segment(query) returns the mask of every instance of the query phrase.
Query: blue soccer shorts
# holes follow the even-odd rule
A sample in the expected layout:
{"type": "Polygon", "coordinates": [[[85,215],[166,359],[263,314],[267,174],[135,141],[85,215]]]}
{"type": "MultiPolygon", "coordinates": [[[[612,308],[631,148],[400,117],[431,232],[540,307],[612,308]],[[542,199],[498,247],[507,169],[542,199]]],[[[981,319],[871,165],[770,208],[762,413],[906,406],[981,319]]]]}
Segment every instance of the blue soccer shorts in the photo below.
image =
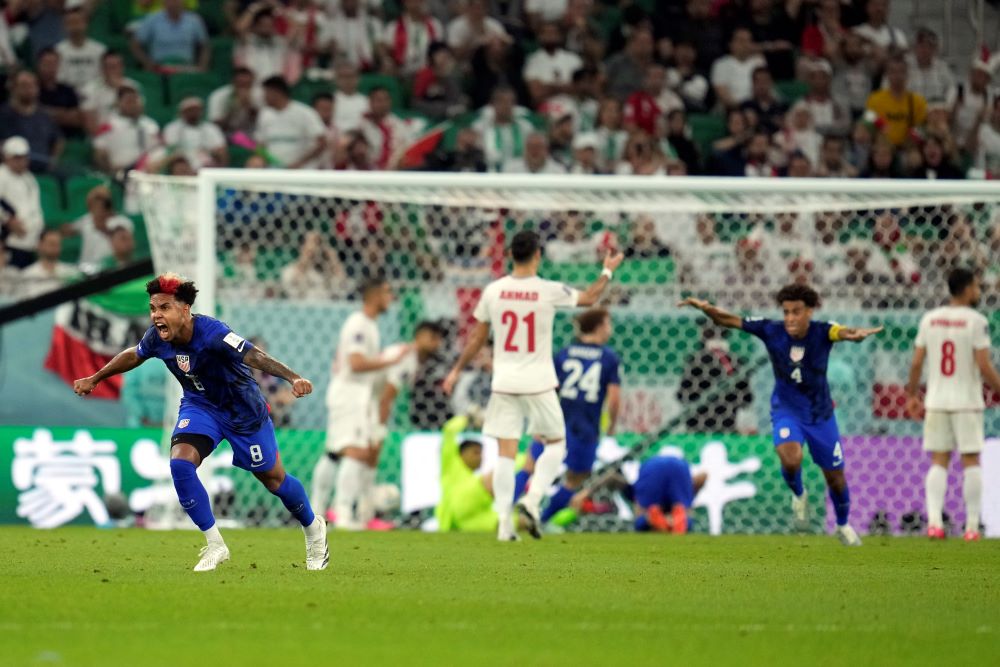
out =
{"type": "Polygon", "coordinates": [[[565,465],[570,472],[581,474],[590,474],[596,460],[598,443],[596,439],[588,437],[581,437],[569,431],[567,435],[565,465]]]}
{"type": "Polygon", "coordinates": [[[839,470],[844,468],[844,458],[840,438],[839,429],[835,416],[816,423],[805,423],[798,417],[782,410],[774,410],[771,415],[773,427],[773,441],[775,446],[790,442],[806,443],[812,459],[822,470],[839,470]]]}
{"type": "Polygon", "coordinates": [[[250,434],[237,433],[228,428],[209,411],[197,406],[182,405],[179,411],[179,417],[173,433],[174,438],[188,434],[204,435],[212,440],[214,450],[223,438],[229,442],[233,452],[233,465],[252,472],[265,472],[273,468],[276,462],[278,449],[273,423],[269,416],[257,432],[250,434]]]}

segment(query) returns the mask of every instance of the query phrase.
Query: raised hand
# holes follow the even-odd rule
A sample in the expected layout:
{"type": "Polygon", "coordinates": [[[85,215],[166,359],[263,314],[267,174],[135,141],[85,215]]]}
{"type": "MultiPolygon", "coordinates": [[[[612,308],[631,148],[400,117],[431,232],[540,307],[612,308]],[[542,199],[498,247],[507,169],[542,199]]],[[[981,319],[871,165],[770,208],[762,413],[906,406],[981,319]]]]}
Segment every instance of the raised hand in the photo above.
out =
{"type": "Polygon", "coordinates": [[[880,326],[873,328],[851,328],[842,330],[839,335],[840,340],[852,342],[859,342],[870,336],[875,335],[884,330],[884,326],[880,326]]]}
{"type": "Polygon", "coordinates": [[[620,251],[616,253],[610,250],[608,254],[605,258],[603,264],[604,268],[614,272],[622,263],[624,259],[624,254],[620,251]]]}

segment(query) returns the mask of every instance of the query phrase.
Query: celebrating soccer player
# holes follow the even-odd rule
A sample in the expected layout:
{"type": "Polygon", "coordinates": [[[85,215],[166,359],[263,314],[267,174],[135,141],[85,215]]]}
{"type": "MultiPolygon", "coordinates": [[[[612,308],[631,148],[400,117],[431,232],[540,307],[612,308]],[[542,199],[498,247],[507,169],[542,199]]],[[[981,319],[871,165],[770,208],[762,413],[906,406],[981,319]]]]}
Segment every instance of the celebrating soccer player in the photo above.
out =
{"type": "Polygon", "coordinates": [[[804,443],[808,445],[812,459],[823,471],[835,511],[838,537],[845,546],[861,546],[861,540],[848,522],[850,497],[844,470],[844,460],[834,408],[826,375],[828,362],[833,343],[843,341],[860,342],[883,328],[849,328],[830,322],[812,321],[812,315],[821,301],[816,291],[806,285],[789,285],[779,290],[776,299],[783,311],[783,322],[756,318],[742,318],[698,298],[688,298],[677,305],[698,308],[717,325],[745,331],[763,340],[770,357],[775,378],[771,409],[774,444],[781,463],[783,476],[793,494],[792,507],[797,526],[808,527],[808,505],[801,475],[804,443]]]}
{"type": "Polygon", "coordinates": [[[544,280],[537,275],[542,256],[541,240],[537,233],[525,230],[515,234],[509,250],[514,264],[512,273],[486,286],[474,313],[477,322],[459,359],[443,383],[444,392],[451,394],[461,372],[487,340],[492,326],[495,339],[492,390],[486,412],[483,433],[498,438],[499,456],[493,479],[495,507],[499,518],[498,539],[502,541],[517,540],[517,535],[512,520],[515,480],[515,456],[527,422],[528,432],[539,435],[546,445],[536,463],[533,482],[529,491],[519,503],[518,508],[531,535],[537,539],[541,537],[540,504],[544,494],[559,474],[566,453],[564,421],[556,391],[557,379],[552,356],[552,336],[555,308],[590,307],[597,302],[624,257],[621,253],[610,254],[605,258],[601,276],[583,293],[563,284],[544,280]]]}
{"type": "Polygon", "coordinates": [[[979,454],[984,445],[984,416],[983,379],[994,392],[1000,392],[1000,378],[990,359],[990,341],[988,319],[975,310],[980,298],[980,287],[977,277],[969,269],[957,268],[948,275],[949,304],[927,312],[920,321],[907,389],[907,410],[916,419],[925,409],[923,446],[932,456],[925,483],[928,536],[932,539],[944,539],[943,508],[947,485],[947,470],[953,448],[959,451],[963,468],[963,493],[966,511],[965,540],[979,541],[982,482],[979,454]],[[919,394],[921,375],[925,359],[928,363],[927,393],[922,406],[919,394]]]}
{"type": "Polygon", "coordinates": [[[307,570],[323,570],[329,561],[325,519],[314,515],[302,483],[284,470],[268,408],[248,366],[287,380],[296,398],[312,393],[312,384],[229,329],[227,325],[215,319],[190,312],[197,293],[194,283],[168,273],[151,280],[145,287],[149,295],[152,324],[138,345],[122,351],[94,375],[74,381],[74,391],[81,396],[89,394],[100,382],[116,374],[128,372],[151,358],[160,358],[184,389],[177,422],[171,438],[170,470],[180,504],[208,540],[194,571],[211,571],[231,556],[217,526],[206,491],[195,470],[224,437],[232,447],[234,464],[254,474],[272,494],[277,495],[302,526],[305,533],[307,570]]]}
{"type": "MultiPolygon", "coordinates": [[[[589,476],[594,464],[601,433],[602,411],[607,400],[609,420],[607,433],[612,436],[617,420],[620,403],[620,386],[619,359],[607,344],[612,332],[611,316],[605,308],[594,308],[577,316],[578,339],[555,355],[555,364],[559,387],[559,397],[567,429],[565,465],[567,469],[558,490],[550,497],[540,518],[543,524],[548,522],[554,515],[567,506],[589,476]]],[[[523,471],[518,476],[518,486],[524,486],[521,476],[528,477],[523,471]]],[[[525,467],[533,469],[533,462],[525,467]]]]}

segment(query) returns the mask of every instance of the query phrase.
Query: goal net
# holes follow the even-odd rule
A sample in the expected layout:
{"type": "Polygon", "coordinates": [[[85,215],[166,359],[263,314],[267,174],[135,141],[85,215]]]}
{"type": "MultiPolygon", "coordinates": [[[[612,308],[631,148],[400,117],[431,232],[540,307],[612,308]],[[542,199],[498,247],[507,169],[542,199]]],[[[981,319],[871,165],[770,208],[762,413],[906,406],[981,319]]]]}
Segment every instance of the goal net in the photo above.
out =
{"type": "MultiPolygon", "coordinates": [[[[272,407],[286,466],[307,482],[322,447],[327,414],[323,400],[340,325],[359,306],[357,287],[367,276],[389,277],[398,299],[380,322],[383,345],[409,340],[420,321],[440,322],[449,334],[438,356],[430,358],[395,405],[378,480],[402,487],[402,505],[391,516],[426,520],[437,498],[438,431],[447,417],[484,403],[488,394],[489,360],[478,359],[449,398],[438,387],[465,338],[481,288],[505,271],[504,246],[514,230],[535,228],[546,241],[542,276],[582,287],[598,276],[600,257],[616,247],[629,256],[603,299],[615,320],[611,345],[623,361],[623,402],[615,436],[601,441],[598,468],[619,467],[628,478],[646,456],[673,452],[709,475],[695,505],[696,530],[708,532],[789,532],[788,496],[772,448],[769,402],[773,379],[764,347],[748,334],[716,330],[698,313],[674,305],[685,296],[705,298],[734,311],[780,318],[773,296],[784,283],[815,285],[824,301],[816,316],[852,326],[885,325],[878,339],[835,349],[828,367],[853,497],[852,522],[863,532],[906,532],[920,529],[925,458],[920,449],[920,425],[905,418],[903,391],[919,314],[946,298],[945,274],[959,264],[978,270],[984,279],[984,309],[995,324],[1000,271],[1000,191],[986,183],[628,178],[205,170],[194,180],[140,175],[136,188],[149,231],[156,269],[177,271],[196,279],[201,293],[196,310],[216,315],[315,382],[316,395],[293,402],[280,382],[261,378],[272,407]]],[[[250,476],[219,469],[216,474],[232,475],[234,494],[219,505],[237,521],[267,525],[285,521],[285,510],[250,476]]],[[[568,528],[621,531],[630,525],[630,509],[620,493],[604,488],[568,528]]],[[[821,507],[823,477],[807,456],[805,480],[815,502],[813,530],[821,531],[832,521],[821,507]]],[[[568,344],[573,338],[572,312],[557,318],[556,346],[568,344]]],[[[959,484],[951,484],[947,506],[952,521],[962,520],[959,484]]],[[[996,416],[987,412],[987,433],[997,433],[996,416]]]]}

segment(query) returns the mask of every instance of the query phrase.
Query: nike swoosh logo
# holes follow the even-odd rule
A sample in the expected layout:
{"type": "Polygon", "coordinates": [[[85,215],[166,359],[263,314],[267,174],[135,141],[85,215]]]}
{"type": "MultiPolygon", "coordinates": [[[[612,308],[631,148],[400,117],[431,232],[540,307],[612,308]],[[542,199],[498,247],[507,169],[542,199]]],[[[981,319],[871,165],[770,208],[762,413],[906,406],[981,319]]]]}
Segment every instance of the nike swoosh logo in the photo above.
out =
{"type": "Polygon", "coordinates": [[[251,468],[254,468],[262,466],[264,463],[263,461],[257,464],[251,464],[251,468]]]}

